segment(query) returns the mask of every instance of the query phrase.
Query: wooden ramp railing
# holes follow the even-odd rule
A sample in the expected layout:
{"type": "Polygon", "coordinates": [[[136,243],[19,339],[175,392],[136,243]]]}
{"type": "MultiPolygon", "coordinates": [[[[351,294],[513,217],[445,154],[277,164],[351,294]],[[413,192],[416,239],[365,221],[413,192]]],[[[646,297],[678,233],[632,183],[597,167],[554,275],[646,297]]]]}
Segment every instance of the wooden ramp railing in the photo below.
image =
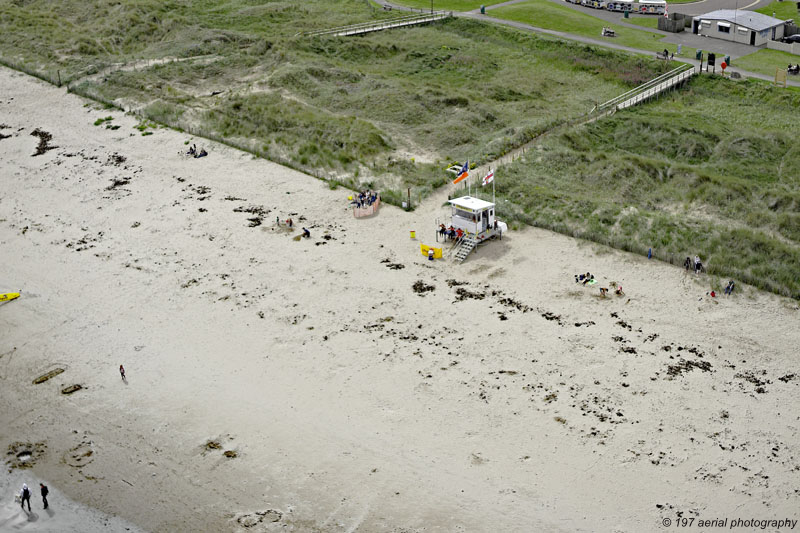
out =
{"type": "Polygon", "coordinates": [[[682,65],[619,96],[595,107],[590,114],[600,115],[607,114],[636,105],[652,98],[683,83],[695,74],[694,67],[689,64],[682,64],[682,65]]]}
{"type": "Polygon", "coordinates": [[[438,11],[421,15],[412,15],[380,21],[375,21],[339,27],[330,29],[308,32],[297,34],[308,37],[329,35],[332,36],[349,36],[356,35],[396,28],[425,24],[452,17],[452,12],[438,11]]]}

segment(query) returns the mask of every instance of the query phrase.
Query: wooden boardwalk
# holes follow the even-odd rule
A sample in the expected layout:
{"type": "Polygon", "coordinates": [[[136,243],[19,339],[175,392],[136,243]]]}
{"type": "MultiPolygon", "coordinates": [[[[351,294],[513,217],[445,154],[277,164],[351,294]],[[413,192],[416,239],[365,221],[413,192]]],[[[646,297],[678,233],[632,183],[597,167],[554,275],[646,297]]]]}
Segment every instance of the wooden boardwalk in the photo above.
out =
{"type": "Polygon", "coordinates": [[[673,70],[643,84],[638,87],[596,107],[592,110],[592,114],[596,114],[600,115],[609,114],[644,102],[668,90],[675,88],[686,81],[694,75],[695,71],[693,66],[688,64],[683,64],[673,70]]]}
{"type": "Polygon", "coordinates": [[[412,15],[383,21],[363,23],[346,26],[324,30],[321,30],[299,34],[308,37],[329,35],[330,36],[350,36],[357,35],[397,28],[426,24],[452,17],[452,12],[438,11],[420,15],[412,15]]]}

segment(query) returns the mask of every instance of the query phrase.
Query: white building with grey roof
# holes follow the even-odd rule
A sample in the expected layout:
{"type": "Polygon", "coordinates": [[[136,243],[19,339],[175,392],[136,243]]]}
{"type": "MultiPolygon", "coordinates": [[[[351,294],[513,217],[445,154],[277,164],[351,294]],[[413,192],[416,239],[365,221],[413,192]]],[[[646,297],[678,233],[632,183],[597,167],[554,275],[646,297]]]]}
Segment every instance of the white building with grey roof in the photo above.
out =
{"type": "Polygon", "coordinates": [[[693,33],[700,35],[756,46],[766,45],[767,41],[781,39],[784,35],[785,24],[782,20],[749,10],[729,10],[718,10],[694,17],[693,22],[693,33]]]}

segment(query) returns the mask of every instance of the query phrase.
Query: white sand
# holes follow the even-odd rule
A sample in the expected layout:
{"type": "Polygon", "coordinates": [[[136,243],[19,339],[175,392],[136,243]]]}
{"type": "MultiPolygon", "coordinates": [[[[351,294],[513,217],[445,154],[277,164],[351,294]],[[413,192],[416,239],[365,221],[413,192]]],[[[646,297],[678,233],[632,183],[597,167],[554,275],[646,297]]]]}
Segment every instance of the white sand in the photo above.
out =
{"type": "Polygon", "coordinates": [[[134,532],[143,531],[130,523],[70,500],[57,489],[44,482],[48,487],[48,509],[44,509],[39,485],[42,481],[26,470],[11,470],[1,469],[0,474],[0,531],[49,532],[96,532],[100,531],[113,532],[134,532]],[[14,500],[14,495],[19,494],[23,483],[27,483],[32,494],[30,512],[27,505],[23,510],[14,500]]]}
{"type": "Polygon", "coordinates": [[[22,289],[23,297],[0,308],[0,445],[41,442],[33,472],[76,501],[156,531],[662,531],[661,519],[682,516],[799,519],[798,302],[743,288],[732,297],[707,298],[708,282],[674,267],[530,228],[484,246],[462,265],[424,260],[418,242],[432,243],[442,195],[410,214],[386,205],[375,219],[355,220],[347,207],[347,192],[285,168],[200,140],[211,156],[198,160],[180,157],[187,135],[163,129],[142,138],[132,117],[85,107],[82,99],[5,69],[0,70],[0,122],[13,137],[0,140],[0,291],[22,289]],[[596,288],[576,286],[572,274],[586,271],[623,284],[627,297],[600,299],[596,288]],[[297,226],[311,227],[312,239],[297,241],[273,223],[292,214],[297,226]],[[36,127],[52,133],[55,149],[33,158],[36,127]],[[270,210],[259,227],[247,227],[251,214],[233,211],[250,205],[270,210]],[[668,367],[684,360],[712,365],[669,377],[668,367]],[[114,131],[91,123],[109,114],[121,128],[114,131]],[[56,367],[66,371],[37,386],[32,380],[56,367]],[[436,288],[422,297],[411,290],[418,279],[436,288]],[[456,299],[458,288],[485,295],[484,299],[456,299]],[[59,391],[74,383],[86,387],[68,396],[59,391]],[[120,363],[128,370],[128,384],[117,374],[120,363]],[[109,159],[114,152],[127,158],[119,166],[109,159]],[[531,308],[528,312],[514,308],[504,297],[531,308]],[[131,180],[109,191],[112,178],[131,180]],[[445,279],[469,283],[451,289],[445,279]],[[405,266],[394,271],[383,259],[405,266]],[[205,449],[211,439],[222,448],[205,449]]]}

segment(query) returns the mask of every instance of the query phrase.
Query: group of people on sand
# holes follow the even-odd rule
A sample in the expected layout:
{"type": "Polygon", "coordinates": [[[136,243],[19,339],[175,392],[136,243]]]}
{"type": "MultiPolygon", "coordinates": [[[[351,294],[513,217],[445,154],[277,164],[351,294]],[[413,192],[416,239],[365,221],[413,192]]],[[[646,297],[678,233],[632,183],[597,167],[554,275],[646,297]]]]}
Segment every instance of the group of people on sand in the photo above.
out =
{"type": "MultiPolygon", "coordinates": [[[[311,237],[310,231],[306,227],[302,227],[302,237],[309,238],[311,237]]],[[[293,220],[290,216],[285,222],[286,227],[293,229],[293,220]]],[[[280,227],[282,223],[278,215],[276,218],[276,225],[280,227]]]]}
{"type": "Polygon", "coordinates": [[[353,199],[352,203],[355,207],[360,208],[372,206],[378,199],[379,197],[377,192],[370,190],[365,190],[358,193],[353,199]]]}
{"type": "Polygon", "coordinates": [[[439,234],[444,237],[450,240],[460,241],[463,237],[465,233],[461,228],[456,228],[453,226],[446,227],[445,224],[440,224],[439,230],[439,234]]]}
{"type": "MultiPolygon", "coordinates": [[[[26,501],[28,506],[28,512],[31,512],[31,506],[30,502],[31,496],[31,491],[28,487],[24,482],[18,496],[19,501],[24,512],[26,501]]],[[[48,509],[49,506],[47,498],[49,491],[48,487],[42,483],[40,483],[40,491],[43,502],[43,509],[48,509]]]]}
{"type": "Polygon", "coordinates": [[[199,158],[204,157],[208,155],[207,151],[203,148],[202,148],[198,151],[195,144],[193,144],[189,149],[186,154],[189,155],[195,158],[199,158]]]}
{"type": "MultiPolygon", "coordinates": [[[[592,285],[598,282],[591,273],[587,272],[586,274],[575,274],[575,282],[584,285],[592,285]]],[[[619,296],[625,296],[621,285],[618,285],[614,282],[611,283],[614,288],[614,293],[619,296]]],[[[600,287],[600,293],[603,298],[608,294],[609,290],[607,287],[600,287]]]]}

